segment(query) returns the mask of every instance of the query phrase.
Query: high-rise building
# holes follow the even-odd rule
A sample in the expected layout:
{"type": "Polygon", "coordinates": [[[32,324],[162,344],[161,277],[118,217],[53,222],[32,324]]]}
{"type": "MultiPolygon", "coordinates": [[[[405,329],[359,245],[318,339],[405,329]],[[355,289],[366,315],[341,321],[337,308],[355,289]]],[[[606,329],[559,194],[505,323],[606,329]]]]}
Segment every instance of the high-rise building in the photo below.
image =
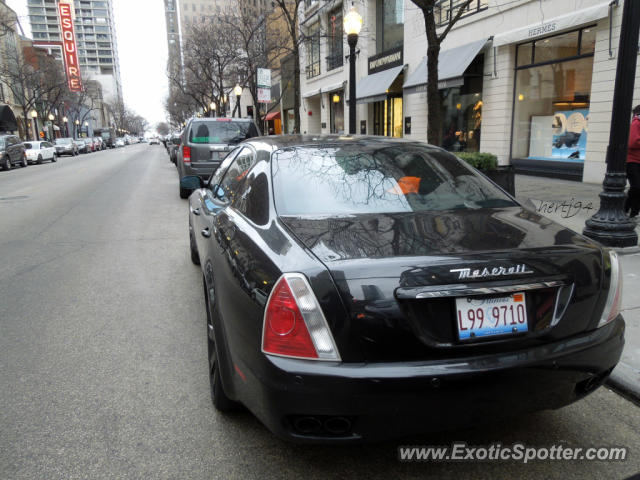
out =
{"type": "MultiPolygon", "coordinates": [[[[107,102],[113,103],[122,99],[121,81],[112,0],[74,0],[74,26],[80,67],[83,80],[95,80],[102,86],[102,98],[107,102]]],[[[61,58],[61,31],[58,10],[58,0],[28,0],[28,10],[34,43],[34,46],[49,49],[57,58],[61,58]]]]}

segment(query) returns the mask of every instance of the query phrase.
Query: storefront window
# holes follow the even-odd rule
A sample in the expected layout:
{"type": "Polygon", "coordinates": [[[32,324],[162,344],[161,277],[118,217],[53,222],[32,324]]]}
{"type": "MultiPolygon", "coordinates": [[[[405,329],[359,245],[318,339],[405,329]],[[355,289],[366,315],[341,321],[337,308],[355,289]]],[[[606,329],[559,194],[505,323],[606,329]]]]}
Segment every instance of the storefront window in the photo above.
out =
{"type": "Polygon", "coordinates": [[[374,103],[374,114],[373,125],[374,135],[397,137],[403,137],[403,112],[402,114],[403,101],[402,97],[394,96],[386,98],[386,100],[374,103]]]}
{"type": "Polygon", "coordinates": [[[512,140],[512,157],[523,159],[574,162],[583,162],[585,158],[593,63],[593,40],[592,29],[587,28],[582,30],[535,41],[532,47],[530,43],[518,46],[518,67],[516,73],[516,81],[514,117],[512,140]],[[528,65],[520,57],[528,58],[532,48],[533,52],[532,58],[535,63],[528,65]],[[547,62],[541,66],[537,62],[547,62]]]}
{"type": "Polygon", "coordinates": [[[344,96],[343,91],[337,91],[329,94],[330,108],[330,127],[331,133],[344,133],[344,96]]]}
{"type": "Polygon", "coordinates": [[[464,151],[475,152],[479,151],[482,116],[482,93],[484,56],[479,54],[469,66],[465,72],[462,85],[441,90],[443,101],[443,130],[442,147],[450,151],[464,151]]]}
{"type": "Polygon", "coordinates": [[[404,18],[404,0],[377,0],[376,4],[377,20],[376,45],[377,53],[381,53],[399,46],[403,45],[404,28],[403,30],[404,18]]]}

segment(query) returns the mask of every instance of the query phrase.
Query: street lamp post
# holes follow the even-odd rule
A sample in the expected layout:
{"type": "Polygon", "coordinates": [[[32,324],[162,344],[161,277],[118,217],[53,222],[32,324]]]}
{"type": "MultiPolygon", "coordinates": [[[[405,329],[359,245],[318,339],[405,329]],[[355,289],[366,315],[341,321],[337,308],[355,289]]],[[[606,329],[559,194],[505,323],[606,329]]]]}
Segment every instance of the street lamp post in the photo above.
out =
{"type": "Polygon", "coordinates": [[[236,96],[237,105],[238,111],[238,118],[242,117],[241,116],[241,108],[240,101],[243,89],[237,84],[234,88],[234,93],[236,96]]]}
{"type": "Polygon", "coordinates": [[[34,141],[38,141],[38,128],[37,117],[38,115],[36,110],[35,109],[30,112],[31,119],[32,118],[34,129],[34,141]]]}
{"type": "Polygon", "coordinates": [[[62,120],[64,124],[65,130],[65,137],[68,137],[68,118],[65,116],[64,115],[62,120]]]}
{"type": "Polygon", "coordinates": [[[78,119],[76,119],[74,123],[75,123],[75,137],[76,139],[79,138],[79,127],[80,123],[78,119]]]}
{"type": "Polygon", "coordinates": [[[350,50],[349,57],[350,68],[349,75],[349,134],[356,134],[356,77],[355,73],[356,65],[356,54],[355,50],[357,43],[359,34],[363,23],[362,18],[352,5],[351,11],[344,17],[344,29],[347,35],[347,39],[350,50]]]}
{"type": "Polygon", "coordinates": [[[54,134],[53,131],[53,122],[55,118],[55,117],[51,112],[48,116],[48,118],[50,123],[49,136],[49,141],[53,141],[54,134]]]}
{"type": "Polygon", "coordinates": [[[209,106],[210,106],[210,117],[214,117],[215,109],[216,111],[216,106],[215,102],[212,101],[209,106]]]}
{"type": "Polygon", "coordinates": [[[640,22],[640,1],[624,1],[615,83],[609,143],[606,156],[607,167],[602,191],[600,195],[600,210],[586,221],[586,226],[583,231],[584,235],[594,239],[607,246],[618,247],[635,246],[638,242],[634,221],[626,217],[623,208],[625,197],[624,191],[626,184],[625,167],[629,134],[629,119],[631,112],[631,100],[633,96],[635,75],[637,59],[640,22]]]}

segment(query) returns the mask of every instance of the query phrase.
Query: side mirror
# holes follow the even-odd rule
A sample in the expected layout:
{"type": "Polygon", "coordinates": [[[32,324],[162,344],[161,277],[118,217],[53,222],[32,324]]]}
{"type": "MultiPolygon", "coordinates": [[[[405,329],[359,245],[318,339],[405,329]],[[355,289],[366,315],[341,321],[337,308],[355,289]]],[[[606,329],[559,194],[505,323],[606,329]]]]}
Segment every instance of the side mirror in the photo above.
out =
{"type": "Polygon", "coordinates": [[[224,191],[220,186],[216,184],[211,186],[211,190],[215,199],[223,200],[225,196],[225,192],[224,191]]]}
{"type": "Polygon", "coordinates": [[[203,180],[198,176],[186,176],[181,179],[180,184],[181,189],[193,191],[199,188],[203,188],[204,184],[203,180]]]}

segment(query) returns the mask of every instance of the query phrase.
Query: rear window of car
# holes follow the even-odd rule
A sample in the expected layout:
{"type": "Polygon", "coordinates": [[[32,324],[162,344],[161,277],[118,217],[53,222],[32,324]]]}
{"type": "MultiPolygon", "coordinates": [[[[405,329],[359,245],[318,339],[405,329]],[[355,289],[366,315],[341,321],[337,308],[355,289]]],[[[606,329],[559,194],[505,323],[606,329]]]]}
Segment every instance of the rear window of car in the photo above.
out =
{"type": "Polygon", "coordinates": [[[227,143],[234,144],[246,139],[258,136],[257,128],[253,122],[213,121],[194,122],[189,130],[188,142],[196,144],[227,143]]]}
{"type": "Polygon", "coordinates": [[[335,146],[286,148],[273,153],[272,169],[275,203],[279,215],[336,215],[436,211],[504,207],[517,205],[511,198],[452,154],[429,147],[410,145],[377,146],[347,145],[342,144],[335,146]]]}
{"type": "Polygon", "coordinates": [[[27,149],[31,149],[33,148],[31,143],[28,143],[24,142],[23,144],[26,150],[27,149]]]}
{"type": "Polygon", "coordinates": [[[68,138],[60,138],[55,140],[55,144],[60,145],[66,145],[70,143],[71,143],[72,140],[68,138]]]}

